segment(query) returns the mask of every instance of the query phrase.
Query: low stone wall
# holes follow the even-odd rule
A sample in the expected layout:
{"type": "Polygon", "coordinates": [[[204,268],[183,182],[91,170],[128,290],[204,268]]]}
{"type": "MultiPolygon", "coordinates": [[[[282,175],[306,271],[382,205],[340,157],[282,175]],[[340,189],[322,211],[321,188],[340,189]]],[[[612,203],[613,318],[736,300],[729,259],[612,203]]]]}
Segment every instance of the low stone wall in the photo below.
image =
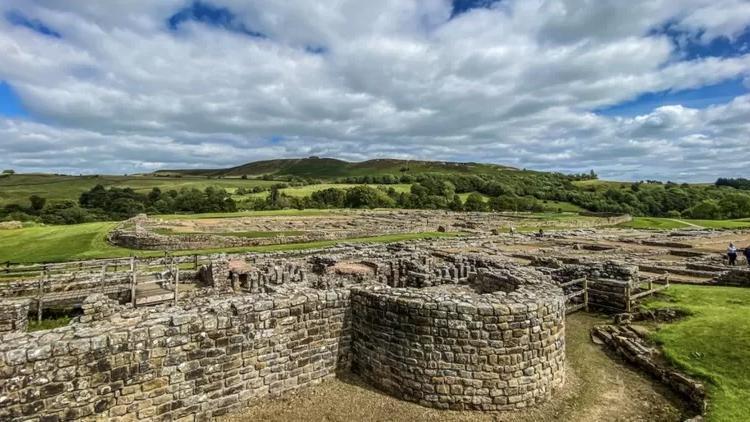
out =
{"type": "Polygon", "coordinates": [[[743,287],[750,287],[750,269],[732,269],[732,270],[725,272],[714,279],[716,284],[723,285],[743,287]]]}
{"type": "Polygon", "coordinates": [[[592,337],[605,345],[631,363],[637,366],[650,375],[666,385],[685,398],[692,407],[701,414],[705,413],[707,406],[707,399],[706,390],[703,384],[697,380],[680,372],[676,369],[664,364],[664,359],[659,349],[651,345],[642,338],[639,331],[631,329],[630,326],[602,325],[592,328],[592,337]]]}
{"type": "Polygon", "coordinates": [[[13,300],[0,300],[0,335],[5,333],[16,332],[26,332],[28,325],[28,317],[31,301],[27,299],[17,299],[13,300]]]}
{"type": "Polygon", "coordinates": [[[4,335],[0,344],[0,420],[70,420],[94,416],[106,420],[207,420],[246,405],[256,399],[285,392],[316,383],[349,365],[350,325],[349,290],[299,293],[288,297],[246,296],[207,301],[200,306],[162,310],[129,310],[99,322],[79,323],[49,331],[4,335]]]}
{"type": "Polygon", "coordinates": [[[509,293],[499,292],[481,295],[474,293],[448,295],[444,292],[413,289],[389,289],[379,290],[355,289],[352,294],[353,317],[353,371],[382,390],[397,397],[429,407],[460,410],[507,410],[528,407],[547,400],[554,389],[564,383],[564,299],[561,291],[545,285],[545,289],[509,293]]]}

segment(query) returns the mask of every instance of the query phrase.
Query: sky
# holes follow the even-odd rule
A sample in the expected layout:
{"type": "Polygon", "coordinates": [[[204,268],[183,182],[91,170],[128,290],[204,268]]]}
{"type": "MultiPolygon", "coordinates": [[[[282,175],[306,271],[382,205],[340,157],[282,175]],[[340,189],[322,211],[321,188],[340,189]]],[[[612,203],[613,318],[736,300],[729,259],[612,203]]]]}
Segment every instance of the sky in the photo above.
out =
{"type": "Polygon", "coordinates": [[[495,163],[545,171],[584,172],[594,169],[602,178],[625,180],[713,181],[719,177],[750,177],[750,0],[328,0],[210,0],[110,0],[105,2],[65,0],[0,0],[0,168],[26,172],[114,174],[146,172],[162,168],[217,168],[270,158],[320,156],[356,161],[374,158],[392,158],[495,163]]]}

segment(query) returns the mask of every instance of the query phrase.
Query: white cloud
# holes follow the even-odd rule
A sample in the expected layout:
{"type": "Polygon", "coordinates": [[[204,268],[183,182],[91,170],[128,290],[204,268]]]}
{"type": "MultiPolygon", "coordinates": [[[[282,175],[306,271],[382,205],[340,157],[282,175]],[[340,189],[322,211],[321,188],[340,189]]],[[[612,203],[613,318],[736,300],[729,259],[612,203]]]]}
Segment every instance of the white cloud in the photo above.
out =
{"type": "Polygon", "coordinates": [[[209,167],[279,156],[328,155],[351,159],[382,157],[491,161],[531,168],[576,171],[593,168],[610,177],[709,180],[748,165],[750,157],[741,147],[750,135],[748,98],[742,97],[727,105],[700,110],[677,106],[661,107],[646,115],[628,119],[598,116],[591,111],[627,101],[649,92],[695,88],[731,79],[750,77],[750,55],[682,61],[670,38],[652,32],[669,22],[701,43],[721,35],[734,39],[750,22],[748,3],[741,0],[634,1],[598,0],[579,1],[505,0],[488,9],[474,9],[450,20],[451,3],[443,0],[298,2],[217,0],[210,3],[230,8],[246,26],[269,36],[264,40],[194,22],[184,22],[176,33],[168,31],[166,20],[190,1],[136,1],[88,2],[29,0],[20,11],[44,22],[63,36],[58,40],[0,20],[0,76],[15,88],[35,121],[0,119],[0,164],[24,169],[81,172],[129,172],[160,167],[209,167]],[[736,165],[717,158],[716,151],[731,151],[736,165]],[[325,54],[306,53],[305,46],[325,47],[325,54]],[[268,142],[274,136],[284,137],[280,143],[268,142]]]}

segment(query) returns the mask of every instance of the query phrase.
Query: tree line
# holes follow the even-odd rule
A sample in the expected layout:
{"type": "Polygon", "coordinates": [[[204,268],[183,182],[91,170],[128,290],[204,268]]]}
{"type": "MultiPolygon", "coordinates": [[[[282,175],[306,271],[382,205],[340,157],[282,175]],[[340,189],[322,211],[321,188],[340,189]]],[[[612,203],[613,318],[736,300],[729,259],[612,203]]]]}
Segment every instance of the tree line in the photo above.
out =
{"type": "Polygon", "coordinates": [[[705,219],[730,219],[750,217],[750,195],[746,179],[719,179],[714,185],[694,185],[647,181],[632,183],[578,182],[597,178],[595,174],[569,175],[528,171],[515,171],[489,175],[433,173],[345,177],[334,182],[359,185],[351,188],[336,187],[315,191],[305,198],[286,195],[283,189],[319,181],[313,179],[289,178],[270,186],[258,187],[240,187],[233,194],[240,196],[236,200],[225,189],[214,187],[162,191],[157,187],[145,194],[129,188],[96,186],[80,195],[78,201],[49,201],[36,195],[29,198],[28,204],[11,204],[0,209],[0,220],[38,221],[49,224],[70,224],[92,221],[122,220],[140,213],[162,214],[175,213],[231,212],[238,210],[269,210],[289,208],[387,208],[442,209],[457,211],[543,211],[545,201],[567,202],[593,212],[624,213],[641,216],[705,219]],[[410,184],[409,191],[397,190],[395,184],[410,184]],[[267,192],[264,196],[248,194],[267,192]]]}

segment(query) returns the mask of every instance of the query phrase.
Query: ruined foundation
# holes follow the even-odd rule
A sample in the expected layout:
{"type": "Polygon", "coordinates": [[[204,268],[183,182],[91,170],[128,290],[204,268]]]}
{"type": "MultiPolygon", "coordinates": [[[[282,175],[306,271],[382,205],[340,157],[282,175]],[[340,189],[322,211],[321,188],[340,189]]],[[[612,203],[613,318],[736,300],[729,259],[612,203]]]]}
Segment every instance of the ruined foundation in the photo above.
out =
{"type": "Polygon", "coordinates": [[[564,382],[565,345],[564,330],[565,296],[548,275],[488,257],[427,252],[421,248],[379,247],[340,249],[326,256],[276,257],[248,257],[242,266],[219,259],[210,271],[214,285],[182,299],[177,305],[134,309],[99,294],[88,298],[83,304],[84,314],[67,327],[31,333],[17,332],[3,334],[0,344],[0,420],[208,420],[265,399],[319,383],[341,371],[353,370],[374,386],[398,398],[440,409],[507,410],[532,406],[545,400],[564,382]]]}
{"type": "Polygon", "coordinates": [[[535,405],[549,398],[553,390],[564,382],[564,301],[559,293],[546,289],[506,295],[464,293],[453,295],[438,291],[367,290],[355,289],[352,297],[353,315],[353,370],[373,385],[394,396],[426,406],[443,409],[492,411],[517,409],[535,405]]]}

